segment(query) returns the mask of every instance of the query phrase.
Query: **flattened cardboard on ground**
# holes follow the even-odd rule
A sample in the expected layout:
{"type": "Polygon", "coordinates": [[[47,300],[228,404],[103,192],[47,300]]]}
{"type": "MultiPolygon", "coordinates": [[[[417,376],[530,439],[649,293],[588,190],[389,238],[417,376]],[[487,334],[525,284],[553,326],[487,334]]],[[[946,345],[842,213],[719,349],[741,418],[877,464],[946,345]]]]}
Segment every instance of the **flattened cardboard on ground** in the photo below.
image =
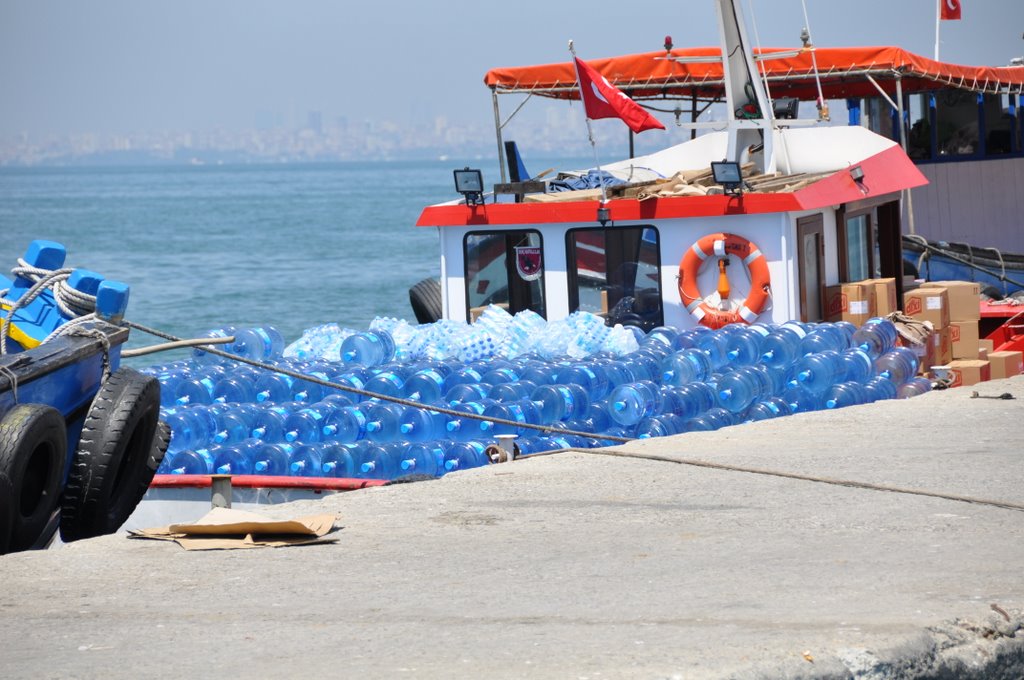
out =
{"type": "Polygon", "coordinates": [[[278,547],[334,542],[336,538],[323,538],[334,529],[335,516],[328,514],[308,516],[290,520],[279,520],[248,512],[223,508],[213,508],[207,515],[192,524],[178,524],[129,532],[130,537],[137,538],[174,541],[187,550],[212,550],[278,547]]]}

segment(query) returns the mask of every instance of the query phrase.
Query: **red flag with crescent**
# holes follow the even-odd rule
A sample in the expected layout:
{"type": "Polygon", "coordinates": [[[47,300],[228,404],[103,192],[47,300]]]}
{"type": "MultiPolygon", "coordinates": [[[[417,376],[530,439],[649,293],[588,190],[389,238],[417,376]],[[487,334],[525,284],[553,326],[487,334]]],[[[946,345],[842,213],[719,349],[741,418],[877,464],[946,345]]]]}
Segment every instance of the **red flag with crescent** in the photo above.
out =
{"type": "Polygon", "coordinates": [[[941,10],[940,16],[941,20],[961,20],[961,0],[940,0],[941,10]]]}
{"type": "Polygon", "coordinates": [[[580,91],[587,117],[593,120],[604,118],[620,118],[635,134],[650,129],[665,129],[663,124],[619,89],[612,85],[599,73],[577,57],[575,60],[579,77],[580,91]]]}

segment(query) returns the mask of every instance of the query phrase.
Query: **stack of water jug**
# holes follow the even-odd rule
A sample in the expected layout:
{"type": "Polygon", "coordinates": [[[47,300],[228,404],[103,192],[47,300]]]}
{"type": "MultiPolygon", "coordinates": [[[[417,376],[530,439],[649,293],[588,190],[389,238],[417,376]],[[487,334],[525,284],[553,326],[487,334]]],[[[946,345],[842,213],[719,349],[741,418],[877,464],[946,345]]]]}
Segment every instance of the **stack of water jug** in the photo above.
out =
{"type": "Polygon", "coordinates": [[[474,324],[443,321],[417,327],[394,319],[377,319],[362,333],[331,324],[309,329],[286,350],[282,336],[271,327],[210,330],[208,337],[235,336],[225,351],[333,383],[380,395],[372,398],[195,350],[191,359],[146,369],[161,381],[162,416],[173,432],[160,474],[245,474],[385,479],[414,475],[436,476],[489,463],[484,450],[501,434],[513,434],[523,455],[567,447],[592,447],[614,444],[608,437],[641,438],[715,429],[740,423],[919,394],[930,389],[930,381],[915,376],[919,365],[913,351],[896,346],[897,329],[886,319],[873,319],[859,329],[848,323],[735,324],[716,331],[698,327],[682,331],[663,326],[646,333],[630,327],[608,328],[600,317],[582,312],[552,323],[529,311],[511,316],[499,307],[489,307],[474,324]],[[395,404],[388,396],[414,401],[418,406],[395,404]],[[439,413],[431,407],[454,410],[456,415],[439,413]]]}

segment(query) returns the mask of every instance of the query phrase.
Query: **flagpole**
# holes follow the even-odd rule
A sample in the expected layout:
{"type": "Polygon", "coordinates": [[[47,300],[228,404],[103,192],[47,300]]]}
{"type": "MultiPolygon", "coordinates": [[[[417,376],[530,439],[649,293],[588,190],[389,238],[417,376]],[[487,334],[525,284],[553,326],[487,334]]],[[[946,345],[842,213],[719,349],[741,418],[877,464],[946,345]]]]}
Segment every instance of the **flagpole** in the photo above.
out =
{"type": "Polygon", "coordinates": [[[601,206],[605,205],[607,201],[605,186],[601,172],[601,168],[596,149],[596,143],[593,135],[590,118],[587,116],[585,103],[583,99],[581,79],[578,66],[576,61],[577,57],[574,47],[574,42],[570,39],[568,43],[568,47],[573,59],[573,64],[577,79],[577,85],[580,90],[581,105],[583,106],[588,134],[588,138],[593,150],[601,193],[601,206]]]}
{"type": "Polygon", "coordinates": [[[934,61],[939,61],[940,47],[940,35],[941,13],[941,7],[943,0],[936,0],[935,6],[936,10],[935,40],[934,57],[934,61]]]}

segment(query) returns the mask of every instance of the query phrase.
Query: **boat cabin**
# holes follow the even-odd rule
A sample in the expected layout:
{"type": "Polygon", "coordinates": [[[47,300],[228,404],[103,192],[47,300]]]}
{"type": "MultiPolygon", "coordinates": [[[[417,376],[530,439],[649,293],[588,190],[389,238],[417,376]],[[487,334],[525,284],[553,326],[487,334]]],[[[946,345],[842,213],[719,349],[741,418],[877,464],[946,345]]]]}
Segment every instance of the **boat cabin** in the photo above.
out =
{"type": "MultiPolygon", "coordinates": [[[[416,225],[439,229],[441,256],[441,294],[444,318],[471,320],[487,305],[497,304],[514,313],[528,308],[553,321],[580,309],[602,315],[609,322],[649,328],[664,324],[682,328],[698,323],[713,327],[733,321],[753,322],[818,321],[835,317],[826,300],[826,286],[893,276],[902,295],[902,193],[927,181],[898,142],[860,126],[831,126],[824,117],[808,121],[775,115],[778,108],[791,113],[796,107],[768,96],[752,52],[748,51],[741,11],[736,2],[719,1],[721,49],[688,54],[672,50],[590,63],[599,71],[613,75],[630,95],[681,96],[725,101],[728,121],[694,126],[723,128],[653,154],[602,165],[600,172],[578,173],[543,180],[503,182],[485,197],[468,191],[464,200],[426,207],[416,225]],[[680,69],[696,69],[686,82],[670,82],[680,69]],[[602,189],[586,188],[600,183],[605,172],[616,182],[602,189]],[[716,177],[712,163],[727,173],[716,177]]],[[[495,95],[501,87],[559,98],[578,98],[572,63],[489,71],[486,80],[495,95]]],[[[513,173],[521,166],[515,154],[508,160],[513,173]]],[[[499,153],[506,155],[499,123],[499,153]]]]}

